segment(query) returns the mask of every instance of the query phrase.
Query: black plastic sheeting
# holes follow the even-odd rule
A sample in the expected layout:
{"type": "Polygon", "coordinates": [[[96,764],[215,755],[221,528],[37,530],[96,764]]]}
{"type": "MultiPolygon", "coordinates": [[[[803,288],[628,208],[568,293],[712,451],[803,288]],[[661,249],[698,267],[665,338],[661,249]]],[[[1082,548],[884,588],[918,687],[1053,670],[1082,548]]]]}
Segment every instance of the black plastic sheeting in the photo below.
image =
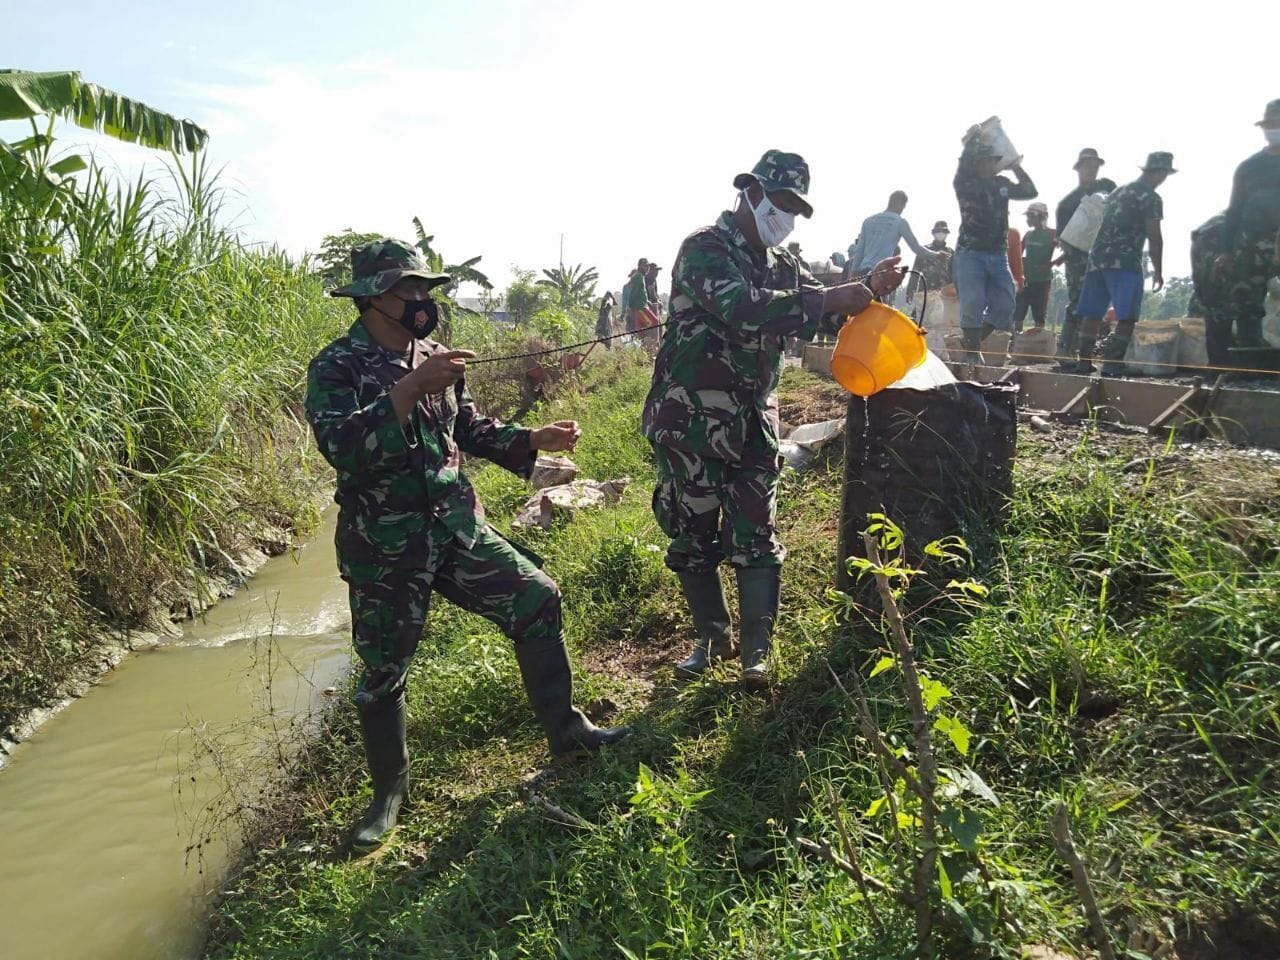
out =
{"type": "Polygon", "coordinates": [[[960,535],[970,542],[977,536],[1000,528],[1010,496],[1017,435],[1016,384],[960,382],[926,390],[886,389],[866,399],[850,397],[845,432],[845,461],[837,587],[850,592],[854,583],[844,559],[863,555],[862,531],[868,526],[868,513],[882,513],[903,529],[908,559],[918,561],[926,544],[950,535],[960,535]]]}

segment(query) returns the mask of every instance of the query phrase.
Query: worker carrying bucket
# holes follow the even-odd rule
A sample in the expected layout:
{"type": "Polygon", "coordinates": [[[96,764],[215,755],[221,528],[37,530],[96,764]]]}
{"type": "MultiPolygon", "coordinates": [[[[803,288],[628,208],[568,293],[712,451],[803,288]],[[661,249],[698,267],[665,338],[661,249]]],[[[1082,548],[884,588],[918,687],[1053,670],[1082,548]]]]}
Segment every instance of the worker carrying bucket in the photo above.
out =
{"type": "Polygon", "coordinates": [[[739,590],[742,684],[750,690],[768,686],[768,656],[779,609],[784,551],[776,529],[776,502],[780,475],[777,389],[787,337],[810,341],[844,317],[865,312],[874,295],[890,295],[902,281],[897,256],[879,262],[865,281],[824,287],[800,260],[783,247],[797,216],[810,217],[813,210],[806,197],[810,180],[808,164],[796,154],[769,149],[751,171],[733,180],[738,192],[734,207],[684,240],[673,266],[670,311],[643,414],[643,431],[653,445],[658,476],[653,502],[656,519],[671,540],[665,563],[678,575],[698,636],[690,656],[676,666],[677,675],[688,679],[704,672],[711,662],[736,656],[719,566],[726,560],[735,568],[739,590]]]}

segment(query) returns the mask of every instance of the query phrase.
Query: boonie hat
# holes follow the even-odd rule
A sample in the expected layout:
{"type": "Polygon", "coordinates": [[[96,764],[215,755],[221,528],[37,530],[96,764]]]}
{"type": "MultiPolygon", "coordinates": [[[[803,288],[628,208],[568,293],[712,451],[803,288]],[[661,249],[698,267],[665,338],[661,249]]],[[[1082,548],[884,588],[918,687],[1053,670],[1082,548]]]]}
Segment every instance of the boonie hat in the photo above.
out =
{"type": "Polygon", "coordinates": [[[1162,171],[1172,174],[1178,172],[1173,166],[1173,155],[1169,152],[1153,152],[1149,154],[1146,164],[1141,169],[1146,172],[1157,172],[1162,171]]]}
{"type": "Polygon", "coordinates": [[[426,280],[432,288],[452,281],[449,275],[430,271],[419,250],[403,241],[388,238],[354,247],[351,252],[353,282],[330,291],[330,296],[354,298],[376,296],[386,292],[399,280],[405,277],[416,277],[426,280]]]}
{"type": "Polygon", "coordinates": [[[1095,162],[1100,166],[1105,164],[1105,160],[1100,157],[1097,150],[1093,148],[1083,148],[1080,152],[1077,160],[1072,169],[1078,169],[1083,162],[1090,161],[1095,162]]]}

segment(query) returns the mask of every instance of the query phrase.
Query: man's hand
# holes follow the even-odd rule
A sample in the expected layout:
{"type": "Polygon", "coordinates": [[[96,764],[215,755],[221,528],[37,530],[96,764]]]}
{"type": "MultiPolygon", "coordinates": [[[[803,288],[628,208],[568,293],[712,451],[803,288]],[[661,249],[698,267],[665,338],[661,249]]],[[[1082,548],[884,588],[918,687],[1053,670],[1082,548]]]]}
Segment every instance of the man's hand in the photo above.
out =
{"type": "Polygon", "coordinates": [[[857,315],[867,308],[873,298],[871,290],[863,284],[854,282],[837,285],[825,290],[823,313],[841,316],[857,315]]]}
{"type": "Polygon", "coordinates": [[[427,357],[407,378],[422,395],[436,394],[444,391],[465,375],[466,367],[465,361],[476,356],[473,351],[463,350],[450,350],[427,357]]]}
{"type": "Polygon", "coordinates": [[[531,431],[531,444],[534,449],[549,452],[574,451],[581,433],[579,424],[575,421],[559,421],[547,426],[531,431]]]}
{"type": "Polygon", "coordinates": [[[875,294],[882,297],[896,290],[902,282],[906,272],[899,267],[901,256],[894,256],[885,259],[876,264],[868,280],[868,285],[875,294]]]}
{"type": "Polygon", "coordinates": [[[1158,273],[1153,276],[1153,281],[1152,292],[1158,292],[1164,287],[1164,280],[1161,274],[1158,273]]]}

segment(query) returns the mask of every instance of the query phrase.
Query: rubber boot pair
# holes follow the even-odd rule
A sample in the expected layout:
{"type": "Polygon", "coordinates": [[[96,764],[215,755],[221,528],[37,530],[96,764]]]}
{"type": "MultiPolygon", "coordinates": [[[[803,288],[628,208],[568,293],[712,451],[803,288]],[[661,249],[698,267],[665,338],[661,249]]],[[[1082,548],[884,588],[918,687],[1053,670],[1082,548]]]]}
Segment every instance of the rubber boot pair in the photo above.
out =
{"type": "Polygon", "coordinates": [[[563,638],[558,636],[549,639],[535,640],[524,639],[515,644],[515,652],[525,689],[533,711],[545,731],[550,752],[557,757],[591,751],[622,741],[631,731],[629,727],[602,728],[595,725],[579,710],[573,706],[573,683],[570,662],[563,638]]]}
{"type": "MultiPolygon", "coordinates": [[[[769,657],[772,635],[780,604],[781,567],[739,569],[736,572],[739,594],[739,634],[742,669],[741,681],[744,688],[751,690],[767,688],[769,681],[769,657]]],[[[686,678],[698,677],[715,660],[728,659],[733,655],[729,623],[730,618],[718,571],[700,574],[680,573],[680,579],[700,638],[690,656],[676,666],[677,675],[686,678]]]]}
{"type": "Polygon", "coordinates": [[[408,798],[409,760],[406,735],[406,709],[404,692],[402,688],[398,695],[377,700],[360,706],[360,725],[366,758],[374,792],[373,798],[352,832],[351,846],[356,852],[367,853],[381,846],[396,825],[399,811],[408,798]]]}

